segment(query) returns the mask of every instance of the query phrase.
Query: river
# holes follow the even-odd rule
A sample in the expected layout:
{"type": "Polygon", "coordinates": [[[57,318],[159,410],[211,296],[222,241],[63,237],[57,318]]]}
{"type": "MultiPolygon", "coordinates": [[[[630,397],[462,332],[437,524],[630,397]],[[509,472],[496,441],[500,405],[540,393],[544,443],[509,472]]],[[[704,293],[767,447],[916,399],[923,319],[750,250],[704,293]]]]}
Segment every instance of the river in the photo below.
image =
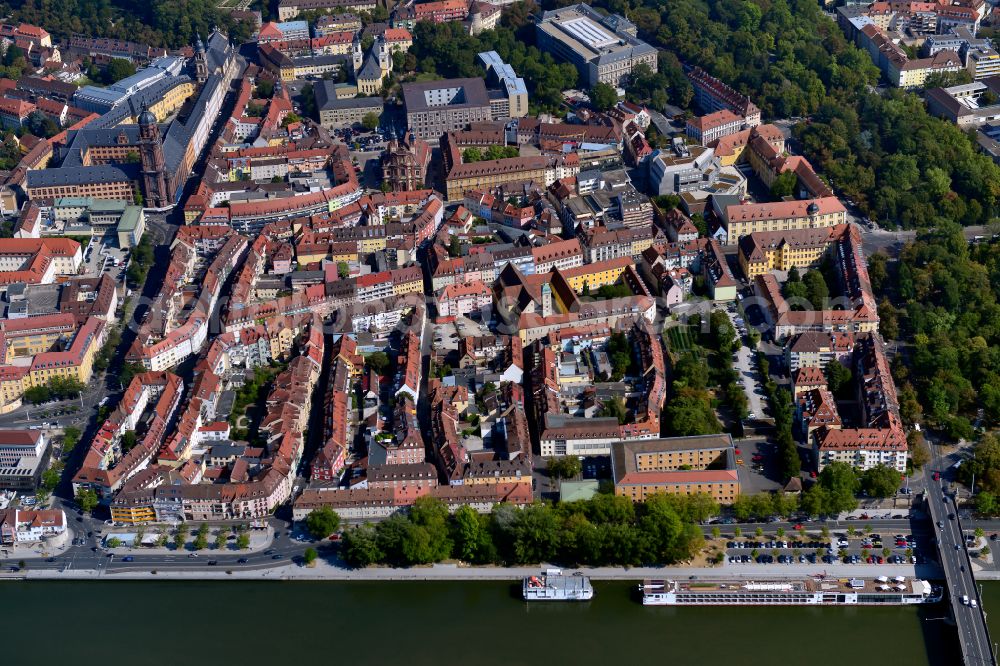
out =
{"type": "MultiPolygon", "coordinates": [[[[512,584],[491,582],[231,582],[33,581],[0,583],[0,597],[8,611],[8,640],[3,641],[5,664],[80,664],[125,663],[131,666],[190,664],[236,664],[247,666],[362,659],[365,664],[419,666],[474,664],[481,666],[524,666],[566,664],[675,664],[738,663],[744,666],[807,663],[811,666],[842,666],[846,663],[884,663],[911,666],[956,664],[957,642],[940,619],[945,607],[824,608],[780,607],[688,608],[643,607],[630,595],[631,583],[597,581],[595,599],[588,603],[525,604],[512,584]]],[[[1000,608],[1000,583],[985,583],[985,608],[1000,608]]],[[[1000,635],[1000,611],[990,626],[994,636],[1000,635]]]]}

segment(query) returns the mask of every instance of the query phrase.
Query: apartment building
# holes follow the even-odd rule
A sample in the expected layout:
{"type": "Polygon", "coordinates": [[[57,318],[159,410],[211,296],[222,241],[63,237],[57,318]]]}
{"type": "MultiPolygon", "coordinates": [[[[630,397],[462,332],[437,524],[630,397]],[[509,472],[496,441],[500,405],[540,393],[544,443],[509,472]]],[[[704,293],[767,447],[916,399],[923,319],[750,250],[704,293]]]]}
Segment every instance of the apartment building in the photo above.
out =
{"type": "Polygon", "coordinates": [[[478,313],[492,304],[492,293],[489,287],[481,281],[470,281],[445,286],[437,297],[438,310],[441,316],[467,316],[474,313],[478,313]]]}
{"type": "Polygon", "coordinates": [[[278,4],[278,20],[283,21],[288,21],[293,19],[303,12],[326,12],[330,13],[349,12],[365,12],[370,13],[376,9],[376,0],[280,0],[278,4]]]}
{"type": "Polygon", "coordinates": [[[886,465],[898,471],[901,475],[906,473],[906,466],[908,447],[904,431],[900,428],[821,428],[814,434],[815,442],[814,448],[817,460],[818,471],[822,471],[824,467],[832,462],[843,462],[863,471],[879,465],[886,465]]]}
{"type": "Polygon", "coordinates": [[[707,73],[699,67],[695,67],[688,71],[687,75],[695,93],[695,100],[702,111],[707,114],[722,110],[728,110],[743,118],[746,128],[752,128],[761,124],[761,115],[760,110],[747,96],[740,93],[723,82],[707,73]]]}
{"type": "Polygon", "coordinates": [[[792,336],[785,346],[784,353],[786,366],[791,373],[803,367],[814,367],[825,368],[829,362],[834,361],[839,362],[846,366],[851,364],[855,343],[854,335],[850,332],[840,332],[806,331],[792,336]]]}

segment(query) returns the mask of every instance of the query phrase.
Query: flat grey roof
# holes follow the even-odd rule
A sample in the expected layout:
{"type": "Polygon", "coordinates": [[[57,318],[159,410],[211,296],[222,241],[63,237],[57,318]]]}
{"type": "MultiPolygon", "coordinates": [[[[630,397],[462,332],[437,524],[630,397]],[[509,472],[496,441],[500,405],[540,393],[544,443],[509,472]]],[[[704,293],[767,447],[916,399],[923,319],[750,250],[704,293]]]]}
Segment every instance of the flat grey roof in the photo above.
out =
{"type": "Polygon", "coordinates": [[[435,109],[452,109],[465,107],[488,106],[490,102],[485,83],[482,78],[462,78],[402,84],[404,102],[407,112],[417,112],[435,109]],[[464,97],[461,103],[433,106],[427,104],[425,93],[432,90],[460,88],[464,97]]]}

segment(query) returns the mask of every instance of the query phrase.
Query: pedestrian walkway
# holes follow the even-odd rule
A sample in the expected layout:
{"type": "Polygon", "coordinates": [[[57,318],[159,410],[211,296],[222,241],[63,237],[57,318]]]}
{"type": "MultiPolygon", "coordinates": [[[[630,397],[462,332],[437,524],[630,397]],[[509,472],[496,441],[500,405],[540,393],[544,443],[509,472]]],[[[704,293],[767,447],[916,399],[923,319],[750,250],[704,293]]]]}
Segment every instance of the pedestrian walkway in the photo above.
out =
{"type": "MultiPolygon", "coordinates": [[[[446,564],[407,568],[377,567],[354,569],[320,559],[312,566],[292,564],[265,568],[226,568],[183,571],[158,569],[155,574],[148,570],[127,570],[107,571],[99,574],[106,578],[136,580],[175,579],[182,580],[219,579],[379,581],[518,580],[537,573],[553,565],[513,567],[487,567],[446,564]]],[[[597,580],[616,580],[639,581],[646,578],[661,579],[785,580],[791,578],[804,578],[822,575],[829,577],[857,577],[896,576],[933,578],[941,574],[932,567],[915,567],[908,565],[750,565],[727,565],[709,568],[681,567],[611,567],[562,569],[567,575],[578,572],[597,580]]],[[[10,577],[33,579],[87,579],[97,577],[100,572],[87,570],[29,570],[10,577]]],[[[0,573],[0,579],[9,577],[0,573]]]]}

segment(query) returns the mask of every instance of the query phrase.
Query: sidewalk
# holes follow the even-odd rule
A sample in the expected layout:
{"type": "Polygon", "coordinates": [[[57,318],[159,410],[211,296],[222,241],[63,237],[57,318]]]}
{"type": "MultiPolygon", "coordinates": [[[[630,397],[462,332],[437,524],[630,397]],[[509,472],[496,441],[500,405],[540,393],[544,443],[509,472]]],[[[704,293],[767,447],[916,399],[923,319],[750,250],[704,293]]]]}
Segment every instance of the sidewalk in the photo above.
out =
{"type": "MultiPolygon", "coordinates": [[[[109,571],[79,570],[28,570],[13,576],[0,576],[0,581],[4,578],[31,579],[91,579],[99,577],[126,580],[222,580],[226,579],[364,581],[455,581],[459,580],[502,581],[516,581],[530,575],[535,575],[552,565],[513,567],[478,567],[447,564],[408,568],[374,567],[363,569],[350,569],[323,561],[318,561],[314,567],[289,565],[264,569],[233,568],[216,570],[174,571],[157,570],[156,575],[146,570],[109,571]]],[[[578,572],[595,580],[616,580],[637,581],[647,578],[662,579],[749,580],[802,578],[823,575],[834,578],[890,576],[921,577],[939,577],[932,569],[922,566],[919,574],[909,565],[752,565],[728,565],[712,568],[670,567],[641,567],[631,568],[613,567],[562,569],[567,575],[578,572]]]]}

